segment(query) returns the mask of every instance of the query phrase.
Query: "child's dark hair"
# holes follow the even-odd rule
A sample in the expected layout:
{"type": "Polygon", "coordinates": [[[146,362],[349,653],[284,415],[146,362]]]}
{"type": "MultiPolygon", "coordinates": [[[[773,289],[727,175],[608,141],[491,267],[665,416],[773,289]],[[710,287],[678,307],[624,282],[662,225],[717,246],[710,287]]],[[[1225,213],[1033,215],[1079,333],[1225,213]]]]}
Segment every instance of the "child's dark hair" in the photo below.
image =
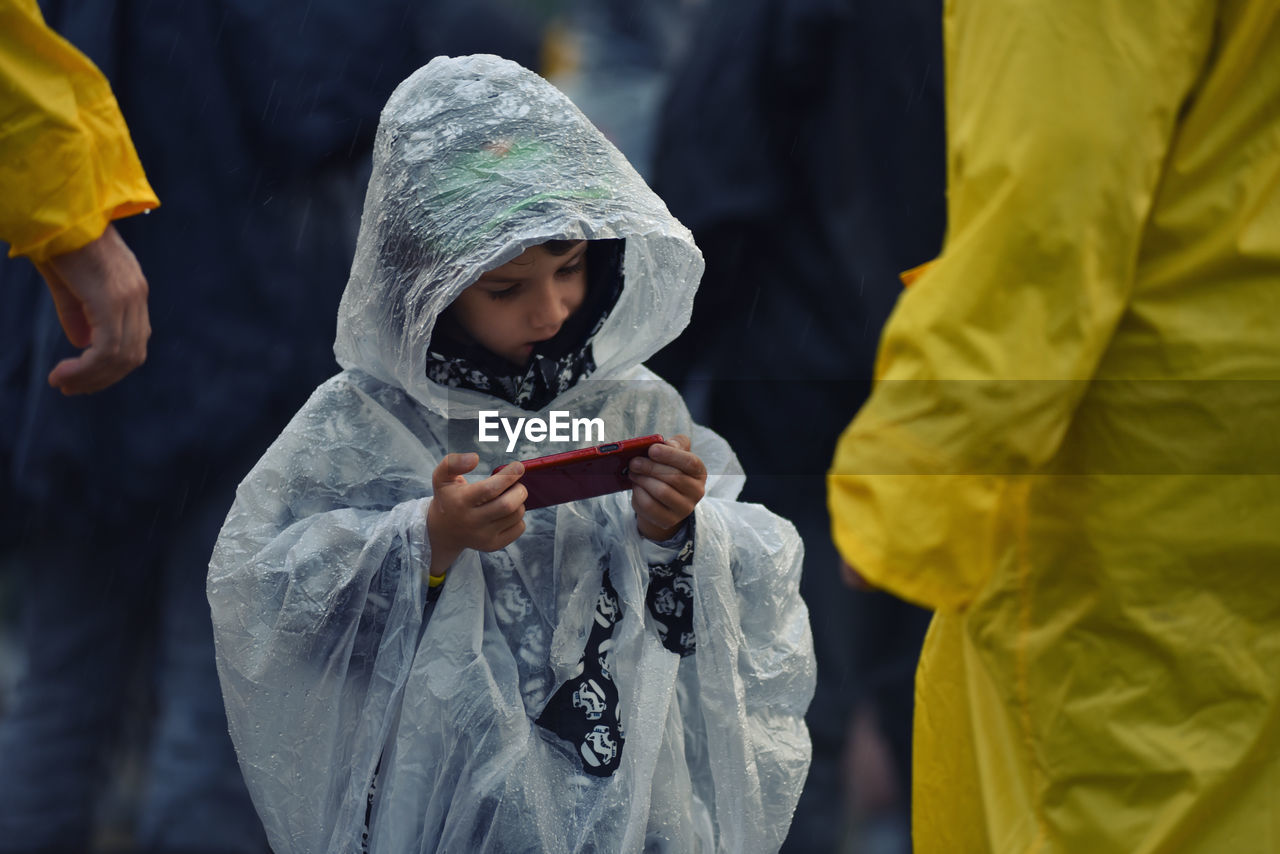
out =
{"type": "Polygon", "coordinates": [[[546,241],[539,246],[553,256],[561,256],[566,254],[581,244],[581,240],[568,240],[557,239],[546,241]]]}

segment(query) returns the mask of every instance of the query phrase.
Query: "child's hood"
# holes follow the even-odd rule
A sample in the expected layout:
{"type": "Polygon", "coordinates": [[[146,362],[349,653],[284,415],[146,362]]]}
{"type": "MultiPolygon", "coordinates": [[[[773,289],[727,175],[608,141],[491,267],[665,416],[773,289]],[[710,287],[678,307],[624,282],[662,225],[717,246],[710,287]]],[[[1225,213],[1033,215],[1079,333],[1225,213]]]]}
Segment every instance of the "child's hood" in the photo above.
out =
{"type": "Polygon", "coordinates": [[[703,261],[689,234],[622,156],[564,95],[537,75],[510,61],[484,55],[458,58],[437,57],[398,86],[382,112],[354,262],[339,311],[335,353],[343,368],[356,368],[403,389],[422,404],[443,415],[461,416],[493,402],[428,381],[425,371],[430,336],[442,311],[483,272],[507,262],[529,247],[551,239],[626,238],[623,295],[594,339],[595,378],[614,378],[643,361],[675,337],[687,323],[703,261]]]}

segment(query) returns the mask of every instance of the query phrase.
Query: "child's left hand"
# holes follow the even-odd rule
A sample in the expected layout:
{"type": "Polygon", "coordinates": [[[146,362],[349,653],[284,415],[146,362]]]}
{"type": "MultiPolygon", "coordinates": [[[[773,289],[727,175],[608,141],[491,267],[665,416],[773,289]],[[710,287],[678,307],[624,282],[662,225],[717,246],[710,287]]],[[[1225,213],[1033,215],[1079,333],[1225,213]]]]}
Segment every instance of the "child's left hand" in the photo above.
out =
{"type": "Polygon", "coordinates": [[[632,504],[636,514],[639,532],[648,539],[659,542],[670,539],[692,512],[705,493],[706,467],[699,457],[692,452],[690,439],[684,435],[677,435],[650,447],[647,456],[636,457],[629,464],[630,478],[634,486],[632,493],[632,504]]]}

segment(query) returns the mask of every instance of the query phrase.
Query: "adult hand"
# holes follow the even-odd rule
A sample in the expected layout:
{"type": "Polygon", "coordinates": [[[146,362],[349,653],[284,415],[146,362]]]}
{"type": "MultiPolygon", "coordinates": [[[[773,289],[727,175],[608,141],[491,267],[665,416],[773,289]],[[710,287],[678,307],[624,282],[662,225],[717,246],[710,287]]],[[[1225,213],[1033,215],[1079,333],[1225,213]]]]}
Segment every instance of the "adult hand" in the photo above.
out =
{"type": "Polygon", "coordinates": [[[62,360],[51,371],[47,381],[67,395],[91,393],[112,385],[144,362],[150,329],[147,307],[148,285],[135,256],[111,224],[100,237],[79,249],[58,255],[37,266],[51,293],[60,322],[69,341],[83,351],[79,356],[62,360]]]}
{"type": "Polygon", "coordinates": [[[430,575],[441,576],[465,548],[492,551],[504,548],[525,532],[524,503],[528,493],[526,488],[517,482],[524,472],[523,464],[517,461],[505,467],[502,471],[476,483],[470,483],[462,476],[475,468],[479,460],[478,454],[448,454],[433,472],[433,497],[427,511],[427,530],[432,552],[430,575]]]}
{"type": "Polygon", "coordinates": [[[648,539],[659,542],[670,539],[692,512],[705,493],[706,467],[699,457],[692,453],[690,439],[683,435],[677,435],[650,447],[647,456],[637,457],[629,464],[630,479],[634,485],[632,492],[632,504],[636,514],[639,532],[648,539]]]}

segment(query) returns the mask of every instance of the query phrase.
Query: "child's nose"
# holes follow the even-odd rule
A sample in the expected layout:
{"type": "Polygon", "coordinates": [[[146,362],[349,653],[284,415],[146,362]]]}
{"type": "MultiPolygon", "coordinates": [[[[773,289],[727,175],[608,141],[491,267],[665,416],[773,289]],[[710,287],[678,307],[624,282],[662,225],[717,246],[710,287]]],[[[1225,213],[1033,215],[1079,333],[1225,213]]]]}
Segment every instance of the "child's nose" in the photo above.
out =
{"type": "Polygon", "coordinates": [[[571,309],[553,284],[546,283],[538,291],[538,297],[533,307],[531,321],[537,329],[548,329],[557,328],[568,318],[571,309]]]}

